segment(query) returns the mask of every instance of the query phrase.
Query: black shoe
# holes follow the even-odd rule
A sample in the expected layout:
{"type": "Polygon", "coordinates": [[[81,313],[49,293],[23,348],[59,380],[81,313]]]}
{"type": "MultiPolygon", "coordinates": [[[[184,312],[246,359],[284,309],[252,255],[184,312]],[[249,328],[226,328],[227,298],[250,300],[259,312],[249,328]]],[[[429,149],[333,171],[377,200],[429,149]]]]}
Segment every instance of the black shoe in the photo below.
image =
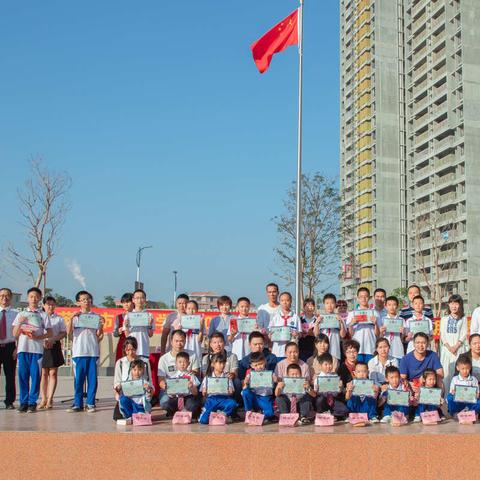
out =
{"type": "Polygon", "coordinates": [[[35,404],[33,404],[28,406],[28,413],[35,413],[37,409],[37,405],[35,404]]]}
{"type": "Polygon", "coordinates": [[[15,408],[14,404],[12,403],[8,404],[5,404],[5,409],[8,410],[14,410],[15,408]]]}
{"type": "Polygon", "coordinates": [[[17,411],[20,413],[26,413],[28,410],[28,405],[26,404],[21,405],[23,404],[21,404],[18,409],[17,411]]]}

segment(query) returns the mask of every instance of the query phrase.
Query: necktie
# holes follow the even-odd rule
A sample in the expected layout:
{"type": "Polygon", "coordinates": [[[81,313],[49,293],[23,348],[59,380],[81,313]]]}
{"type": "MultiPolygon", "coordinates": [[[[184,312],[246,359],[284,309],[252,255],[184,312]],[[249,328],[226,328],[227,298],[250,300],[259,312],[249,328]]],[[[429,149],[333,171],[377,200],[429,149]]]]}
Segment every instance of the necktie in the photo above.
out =
{"type": "Polygon", "coordinates": [[[290,413],[297,413],[297,399],[296,395],[293,395],[291,398],[291,404],[290,413]]]}
{"type": "Polygon", "coordinates": [[[179,396],[178,399],[178,411],[183,411],[184,407],[184,400],[183,396],[179,396]]]}
{"type": "Polygon", "coordinates": [[[6,338],[6,310],[3,310],[0,322],[0,340],[5,340],[6,338]]]}

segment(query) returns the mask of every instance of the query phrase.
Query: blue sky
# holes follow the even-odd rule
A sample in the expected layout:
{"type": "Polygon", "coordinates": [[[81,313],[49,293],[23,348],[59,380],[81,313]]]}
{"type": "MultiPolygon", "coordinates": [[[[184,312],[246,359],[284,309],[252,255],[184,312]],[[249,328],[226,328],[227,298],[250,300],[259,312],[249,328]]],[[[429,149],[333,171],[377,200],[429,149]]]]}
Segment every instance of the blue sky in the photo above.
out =
{"type": "MultiPolygon", "coordinates": [[[[282,199],[296,172],[297,52],[295,46],[274,57],[270,68],[263,76],[257,72],[248,46],[298,5],[294,0],[187,0],[175,2],[113,0],[73,2],[8,0],[0,5],[0,56],[3,74],[0,78],[0,157],[2,184],[0,197],[4,208],[0,244],[24,245],[18,214],[17,189],[28,173],[28,158],[40,155],[49,168],[68,171],[72,178],[71,209],[60,248],[49,269],[48,284],[57,292],[71,297],[80,288],[65,264],[70,259],[77,260],[98,303],[107,294],[118,296],[131,289],[135,276],[135,253],[139,245],[155,245],[144,256],[142,278],[150,298],[171,301],[174,268],[179,271],[179,290],[213,290],[236,297],[247,294],[257,303],[263,302],[263,284],[275,279],[272,272],[278,269],[272,252],[278,238],[271,218],[282,212],[282,199]]],[[[304,56],[304,170],[338,174],[338,42],[338,0],[305,1],[304,56]]],[[[22,291],[29,285],[25,279],[10,271],[11,278],[2,275],[0,282],[22,291]]]]}

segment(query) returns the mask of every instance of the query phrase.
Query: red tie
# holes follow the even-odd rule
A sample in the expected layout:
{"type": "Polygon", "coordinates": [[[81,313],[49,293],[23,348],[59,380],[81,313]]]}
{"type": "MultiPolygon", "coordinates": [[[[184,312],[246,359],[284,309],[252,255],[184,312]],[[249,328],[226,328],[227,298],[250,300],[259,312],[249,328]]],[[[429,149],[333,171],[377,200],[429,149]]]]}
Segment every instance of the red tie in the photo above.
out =
{"type": "Polygon", "coordinates": [[[296,395],[293,395],[291,398],[291,404],[290,413],[297,413],[297,399],[296,395]]]}
{"type": "Polygon", "coordinates": [[[3,310],[2,312],[2,316],[0,322],[0,340],[5,340],[6,338],[6,310],[3,310]]]}
{"type": "Polygon", "coordinates": [[[181,396],[179,396],[178,399],[178,411],[183,411],[184,409],[184,398],[181,396]]]}

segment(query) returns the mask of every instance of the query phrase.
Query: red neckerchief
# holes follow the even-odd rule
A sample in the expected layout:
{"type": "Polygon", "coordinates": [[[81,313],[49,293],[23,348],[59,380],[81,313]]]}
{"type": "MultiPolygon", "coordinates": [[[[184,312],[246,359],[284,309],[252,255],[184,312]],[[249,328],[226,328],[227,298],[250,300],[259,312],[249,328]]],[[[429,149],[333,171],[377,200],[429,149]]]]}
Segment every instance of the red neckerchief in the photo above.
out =
{"type": "Polygon", "coordinates": [[[290,317],[291,319],[291,312],[288,312],[288,314],[286,316],[281,313],[281,317],[284,321],[284,325],[285,327],[288,326],[288,321],[290,317]]]}

